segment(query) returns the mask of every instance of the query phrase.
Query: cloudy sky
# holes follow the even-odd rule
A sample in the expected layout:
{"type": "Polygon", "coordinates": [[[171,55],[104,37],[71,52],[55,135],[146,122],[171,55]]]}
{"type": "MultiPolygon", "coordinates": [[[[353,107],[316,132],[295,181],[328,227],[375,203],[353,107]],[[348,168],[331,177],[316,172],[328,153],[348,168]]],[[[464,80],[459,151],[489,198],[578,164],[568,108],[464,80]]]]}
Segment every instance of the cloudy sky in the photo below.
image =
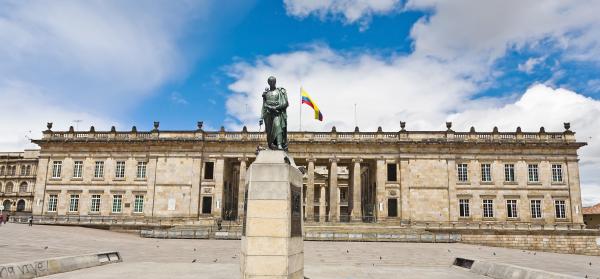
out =
{"type": "Polygon", "coordinates": [[[571,122],[578,139],[590,143],[580,150],[583,197],[585,205],[600,201],[600,37],[600,1],[478,0],[294,0],[112,1],[0,1],[0,151],[14,151],[35,147],[26,139],[39,137],[47,122],[54,122],[56,129],[66,129],[71,125],[88,130],[90,125],[107,130],[113,124],[119,129],[150,129],[153,121],[161,121],[161,129],[194,129],[196,121],[203,120],[209,128],[241,129],[245,124],[251,130],[257,129],[261,92],[269,75],[277,76],[279,85],[288,89],[292,104],[289,110],[289,123],[293,130],[299,129],[299,114],[305,115],[301,128],[315,130],[352,130],[356,120],[362,131],[373,130],[380,126],[389,131],[397,131],[402,119],[410,130],[443,129],[445,121],[454,121],[455,130],[466,130],[473,125],[479,131],[491,131],[495,125],[502,131],[513,131],[520,125],[524,130],[537,131],[543,125],[547,131],[563,131],[562,122],[571,122]],[[299,86],[305,88],[322,109],[324,122],[312,121],[310,108],[299,106],[299,86]]]}

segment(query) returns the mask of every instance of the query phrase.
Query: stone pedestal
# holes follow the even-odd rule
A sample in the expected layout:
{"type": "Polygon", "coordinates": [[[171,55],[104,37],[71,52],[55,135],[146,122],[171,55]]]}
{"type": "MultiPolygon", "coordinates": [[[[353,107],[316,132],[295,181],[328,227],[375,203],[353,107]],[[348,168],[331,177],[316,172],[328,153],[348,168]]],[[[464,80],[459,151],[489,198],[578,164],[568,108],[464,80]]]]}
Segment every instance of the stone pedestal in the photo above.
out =
{"type": "Polygon", "coordinates": [[[265,278],[274,279],[303,278],[304,255],[303,250],[302,175],[295,165],[292,158],[282,151],[265,150],[260,152],[256,160],[249,168],[246,181],[247,185],[243,232],[241,254],[241,274],[243,279],[265,278]]]}

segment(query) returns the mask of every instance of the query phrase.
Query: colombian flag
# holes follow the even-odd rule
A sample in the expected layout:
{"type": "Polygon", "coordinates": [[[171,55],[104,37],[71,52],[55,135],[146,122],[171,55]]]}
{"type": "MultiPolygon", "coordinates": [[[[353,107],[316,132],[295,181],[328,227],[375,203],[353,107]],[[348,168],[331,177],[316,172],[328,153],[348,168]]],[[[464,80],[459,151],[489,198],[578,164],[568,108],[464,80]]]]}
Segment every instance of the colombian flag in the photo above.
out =
{"type": "Polygon", "coordinates": [[[314,101],[312,101],[312,100],[306,91],[302,88],[301,89],[302,104],[306,104],[314,109],[315,117],[315,119],[321,121],[323,120],[323,116],[320,111],[318,107],[314,101]]]}

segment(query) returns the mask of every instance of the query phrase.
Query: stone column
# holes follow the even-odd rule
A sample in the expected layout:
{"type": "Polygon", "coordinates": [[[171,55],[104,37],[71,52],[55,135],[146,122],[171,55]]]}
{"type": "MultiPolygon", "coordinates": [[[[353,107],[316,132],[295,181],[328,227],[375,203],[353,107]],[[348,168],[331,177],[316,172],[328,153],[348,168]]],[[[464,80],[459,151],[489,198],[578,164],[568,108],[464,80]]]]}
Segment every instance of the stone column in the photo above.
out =
{"type": "Polygon", "coordinates": [[[238,219],[239,221],[243,220],[244,216],[244,207],[246,186],[246,182],[247,160],[248,160],[245,156],[237,159],[240,161],[239,176],[239,180],[238,187],[239,185],[238,198],[238,219]]]}
{"type": "Polygon", "coordinates": [[[225,177],[224,169],[225,167],[225,158],[220,157],[215,161],[214,171],[215,191],[214,195],[213,208],[212,216],[216,218],[222,218],[221,214],[223,206],[224,181],[225,177]]]}
{"type": "Polygon", "coordinates": [[[329,179],[330,195],[330,200],[329,204],[330,210],[329,214],[330,218],[330,222],[339,222],[339,205],[338,182],[338,169],[337,165],[338,159],[333,157],[330,161],[329,179]]]}
{"type": "Polygon", "coordinates": [[[377,204],[376,205],[376,209],[378,221],[383,221],[387,218],[386,201],[385,183],[387,178],[386,177],[386,161],[382,158],[376,160],[376,200],[377,204]]]}
{"type": "Polygon", "coordinates": [[[362,159],[357,158],[352,160],[353,164],[352,175],[351,180],[352,178],[352,193],[353,198],[352,207],[352,221],[362,221],[361,190],[362,185],[361,178],[361,165],[362,159]]]}
{"type": "Polygon", "coordinates": [[[200,209],[201,183],[202,171],[201,173],[203,161],[200,155],[197,157],[193,158],[192,167],[192,182],[190,202],[190,215],[194,217],[198,217],[201,211],[200,209]]]}
{"type": "Polygon", "coordinates": [[[49,168],[51,168],[49,158],[40,158],[38,162],[38,166],[39,166],[38,170],[36,177],[36,182],[32,190],[34,195],[33,199],[32,214],[35,215],[40,215],[44,213],[47,209],[47,205],[45,205],[45,200],[46,178],[52,174],[48,175],[49,168]]]}
{"type": "MultiPolygon", "coordinates": [[[[583,224],[582,206],[581,195],[578,160],[567,161],[567,180],[570,191],[570,201],[569,199],[570,207],[570,212],[566,212],[566,214],[570,214],[574,224],[583,224]]],[[[565,175],[563,172],[563,181],[565,175]]]]}
{"type": "Polygon", "coordinates": [[[315,167],[314,162],[316,161],[312,158],[308,158],[307,180],[306,203],[305,208],[307,220],[311,223],[314,219],[314,171],[315,167]]]}
{"type": "Polygon", "coordinates": [[[320,191],[319,208],[319,222],[325,222],[326,208],[326,189],[324,184],[323,183],[320,187],[320,191]]]}

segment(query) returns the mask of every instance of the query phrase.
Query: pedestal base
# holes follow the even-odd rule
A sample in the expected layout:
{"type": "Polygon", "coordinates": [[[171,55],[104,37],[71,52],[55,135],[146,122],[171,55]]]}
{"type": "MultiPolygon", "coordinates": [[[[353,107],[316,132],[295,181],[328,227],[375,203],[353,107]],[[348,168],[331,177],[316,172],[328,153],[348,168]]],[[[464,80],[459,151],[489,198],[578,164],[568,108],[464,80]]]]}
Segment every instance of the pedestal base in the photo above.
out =
{"type": "Polygon", "coordinates": [[[260,152],[256,160],[250,167],[247,173],[247,186],[244,221],[241,255],[241,273],[243,279],[269,278],[294,279],[303,279],[304,256],[303,251],[302,174],[294,165],[292,158],[282,151],[265,150],[260,152]]]}

